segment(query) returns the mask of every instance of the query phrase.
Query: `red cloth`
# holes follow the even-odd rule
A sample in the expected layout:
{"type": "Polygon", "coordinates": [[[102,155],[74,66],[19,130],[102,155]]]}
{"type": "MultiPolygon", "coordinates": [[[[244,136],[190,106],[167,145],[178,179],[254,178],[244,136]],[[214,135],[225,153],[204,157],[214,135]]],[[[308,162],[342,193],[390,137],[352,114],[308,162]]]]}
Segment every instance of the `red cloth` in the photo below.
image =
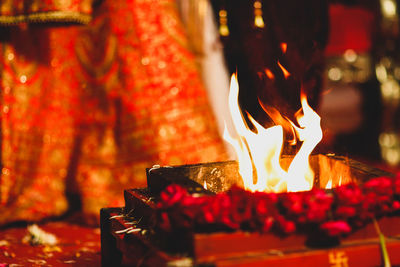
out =
{"type": "Polygon", "coordinates": [[[72,266],[77,267],[82,266],[101,266],[101,258],[100,229],[96,228],[91,228],[68,222],[51,222],[39,226],[41,230],[53,235],[57,238],[58,242],[56,246],[42,245],[31,245],[23,239],[28,235],[28,231],[26,227],[16,227],[4,229],[0,229],[0,266],[14,266],[42,266],[72,266]]]}

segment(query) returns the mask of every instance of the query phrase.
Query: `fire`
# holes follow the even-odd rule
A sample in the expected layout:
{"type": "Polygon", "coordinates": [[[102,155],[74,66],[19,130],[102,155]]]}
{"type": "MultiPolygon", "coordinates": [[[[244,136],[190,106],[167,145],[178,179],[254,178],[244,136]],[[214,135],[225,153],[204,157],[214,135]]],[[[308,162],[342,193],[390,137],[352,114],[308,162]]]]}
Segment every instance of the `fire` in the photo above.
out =
{"type": "Polygon", "coordinates": [[[265,69],[265,73],[269,79],[274,80],[275,76],[272,72],[272,71],[267,68],[265,69]]]}
{"type": "Polygon", "coordinates": [[[327,185],[326,183],[325,189],[332,189],[332,179],[329,179],[327,185]]]}
{"type": "Polygon", "coordinates": [[[278,62],[278,65],[281,69],[284,75],[285,79],[286,79],[290,76],[290,72],[284,67],[283,66],[278,60],[277,64],[278,62]]]}
{"type": "Polygon", "coordinates": [[[310,190],[313,185],[314,174],[309,164],[309,156],[314,148],[322,138],[322,131],[320,125],[320,118],[316,112],[308,105],[306,95],[301,95],[302,112],[298,112],[296,117],[299,127],[285,117],[281,116],[277,110],[263,106],[269,115],[274,114],[274,118],[275,123],[287,124],[287,120],[293,128],[295,138],[302,142],[300,149],[294,157],[287,171],[282,168],[280,162],[280,158],[284,140],[283,135],[283,130],[288,126],[276,125],[269,128],[265,128],[253,119],[250,115],[246,113],[248,123],[239,107],[238,99],[239,89],[235,73],[231,79],[231,87],[229,95],[229,106],[233,121],[238,137],[234,138],[225,130],[224,137],[234,148],[237,154],[239,163],[239,172],[243,180],[245,189],[252,191],[279,192],[290,191],[301,191],[310,190]]]}
{"type": "Polygon", "coordinates": [[[281,49],[284,55],[286,53],[287,49],[287,43],[283,42],[280,44],[281,49]]]}
{"type": "MultiPolygon", "coordinates": [[[[330,178],[325,186],[325,189],[332,189],[334,187],[333,184],[332,178],[330,178]]],[[[342,182],[342,175],[341,177],[340,175],[339,180],[337,184],[337,186],[341,186],[342,182]]]]}

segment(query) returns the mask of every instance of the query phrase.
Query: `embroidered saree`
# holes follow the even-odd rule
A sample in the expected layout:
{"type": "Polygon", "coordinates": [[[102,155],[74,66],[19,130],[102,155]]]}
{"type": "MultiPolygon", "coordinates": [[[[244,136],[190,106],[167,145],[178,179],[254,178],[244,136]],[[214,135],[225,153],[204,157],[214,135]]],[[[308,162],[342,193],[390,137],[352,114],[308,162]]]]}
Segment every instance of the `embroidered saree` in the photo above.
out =
{"type": "Polygon", "coordinates": [[[89,0],[27,1],[7,0],[0,3],[1,47],[0,57],[1,93],[1,135],[0,224],[21,220],[34,221],[53,216],[61,215],[71,208],[71,202],[79,201],[81,209],[89,221],[95,222],[101,207],[122,205],[123,189],[146,186],[145,168],[157,164],[164,165],[185,164],[226,159],[225,151],[217,131],[194,57],[188,45],[184,30],[176,11],[175,1],[169,0],[156,1],[146,0],[107,0],[96,4],[89,0]]]}

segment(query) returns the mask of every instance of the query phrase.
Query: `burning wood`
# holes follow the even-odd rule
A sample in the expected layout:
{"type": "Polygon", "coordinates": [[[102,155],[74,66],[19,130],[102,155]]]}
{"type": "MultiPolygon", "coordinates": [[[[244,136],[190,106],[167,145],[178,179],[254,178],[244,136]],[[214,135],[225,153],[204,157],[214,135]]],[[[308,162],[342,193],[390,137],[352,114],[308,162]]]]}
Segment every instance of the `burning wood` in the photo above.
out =
{"type": "MultiPolygon", "coordinates": [[[[329,250],[313,250],[308,246],[312,244],[307,236],[296,233],[286,236],[282,236],[271,234],[248,233],[240,231],[230,232],[218,232],[218,228],[208,228],[209,232],[199,231],[190,227],[184,230],[167,233],[162,231],[154,232],[158,206],[159,194],[170,184],[178,184],[186,188],[194,194],[206,194],[224,192],[233,184],[242,182],[238,170],[238,163],[234,161],[168,167],[159,167],[148,169],[148,189],[125,190],[125,209],[102,209],[102,246],[104,259],[114,259],[123,256],[123,260],[131,264],[136,264],[141,261],[144,252],[149,253],[151,262],[145,262],[152,266],[167,266],[169,262],[181,259],[182,252],[189,256],[190,260],[196,264],[225,261],[231,261],[235,265],[237,260],[245,260],[248,254],[257,255],[252,259],[258,262],[263,261],[268,262],[276,256],[273,251],[285,254],[287,259],[295,257],[292,251],[319,253],[328,259],[329,250]],[[207,185],[207,190],[203,189],[204,181],[207,185]],[[133,231],[130,229],[142,229],[133,231]]],[[[334,187],[351,182],[355,182],[361,185],[374,177],[385,176],[392,176],[390,174],[347,158],[333,155],[315,155],[310,158],[311,165],[315,172],[314,188],[325,188],[329,182],[334,187]]],[[[377,236],[374,226],[370,224],[341,240],[341,245],[330,240],[322,240],[325,244],[335,245],[335,250],[340,249],[352,255],[352,246],[365,250],[364,239],[368,238],[371,245],[377,236]]],[[[379,223],[386,236],[395,236],[399,234],[398,223],[400,219],[396,217],[379,219],[379,223]]],[[[293,157],[281,157],[280,162],[283,169],[287,169],[293,157]]],[[[387,244],[392,247],[400,248],[400,242],[387,244]]],[[[299,192],[287,194],[306,194],[310,192],[299,192]]],[[[371,260],[380,261],[379,255],[371,260]]]]}
{"type": "MultiPolygon", "coordinates": [[[[209,194],[209,192],[217,193],[226,191],[235,184],[242,187],[243,182],[238,171],[239,165],[237,161],[227,161],[225,162],[219,162],[167,167],[152,168],[147,170],[147,181],[149,190],[152,194],[157,195],[170,184],[177,184],[187,188],[190,193],[204,193],[209,194]],[[204,183],[207,183],[207,190],[204,189],[204,183]]],[[[325,189],[330,182],[332,188],[352,182],[358,183],[362,183],[374,177],[387,176],[392,176],[392,174],[361,163],[349,158],[332,154],[323,155],[319,154],[310,156],[310,162],[311,166],[315,172],[315,177],[313,187],[325,189]]],[[[294,157],[291,156],[283,156],[280,160],[280,164],[285,171],[294,157]]]]}
{"type": "MultiPolygon", "coordinates": [[[[315,146],[319,143],[322,138],[322,131],[320,125],[320,117],[311,108],[308,104],[305,94],[301,95],[302,112],[298,112],[296,117],[299,126],[280,115],[276,109],[269,109],[264,104],[263,107],[273,120],[281,124],[266,129],[258,123],[247,113],[248,123],[239,107],[238,99],[239,91],[238,83],[235,75],[232,75],[231,84],[231,88],[229,96],[229,106],[234,124],[238,137],[234,138],[225,130],[224,138],[234,147],[238,157],[239,165],[239,172],[243,180],[244,188],[251,191],[279,192],[292,191],[290,192],[310,190],[313,185],[314,173],[309,164],[309,157],[315,146]],[[283,169],[280,164],[280,158],[282,149],[284,142],[283,134],[283,129],[289,129],[295,133],[294,138],[291,143],[296,144],[296,138],[302,142],[300,149],[294,157],[287,170],[283,169]]],[[[289,74],[285,68],[278,62],[286,78],[289,74]]]]}

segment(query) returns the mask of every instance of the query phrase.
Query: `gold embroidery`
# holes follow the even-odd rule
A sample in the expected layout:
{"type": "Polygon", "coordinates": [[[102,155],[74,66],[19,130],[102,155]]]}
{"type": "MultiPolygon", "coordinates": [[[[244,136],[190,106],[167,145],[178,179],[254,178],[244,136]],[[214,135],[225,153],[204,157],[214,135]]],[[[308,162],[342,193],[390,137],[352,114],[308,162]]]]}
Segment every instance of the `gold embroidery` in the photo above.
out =
{"type": "Polygon", "coordinates": [[[90,22],[92,9],[92,4],[94,0],[82,0],[78,1],[66,0],[54,0],[50,1],[34,0],[26,1],[8,0],[0,1],[0,24],[7,25],[11,25],[19,23],[32,23],[55,22],[62,22],[81,23],[86,24],[90,22]]]}
{"type": "Polygon", "coordinates": [[[8,16],[4,15],[0,16],[0,24],[5,25],[12,25],[20,23],[33,23],[56,22],[69,22],[83,24],[88,24],[91,20],[91,16],[87,14],[80,13],[68,11],[51,11],[49,12],[45,12],[29,14],[24,15],[8,16]]]}

